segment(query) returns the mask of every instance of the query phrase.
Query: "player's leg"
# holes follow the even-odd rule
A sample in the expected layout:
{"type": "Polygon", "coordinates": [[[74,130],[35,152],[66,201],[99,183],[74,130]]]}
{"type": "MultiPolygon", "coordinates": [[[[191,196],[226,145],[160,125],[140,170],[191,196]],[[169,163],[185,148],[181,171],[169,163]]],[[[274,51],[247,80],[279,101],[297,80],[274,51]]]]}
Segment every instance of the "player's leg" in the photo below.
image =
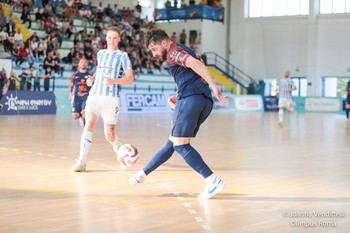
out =
{"type": "Polygon", "coordinates": [[[164,163],[173,155],[174,151],[172,139],[170,136],[164,147],[160,150],[154,155],[149,163],[143,168],[137,172],[134,176],[129,179],[129,183],[134,186],[143,182],[147,175],[149,174],[157,168],[164,163]]]}
{"type": "Polygon", "coordinates": [[[286,106],[286,99],[280,98],[278,102],[279,109],[278,116],[278,125],[281,127],[283,127],[284,110],[284,109],[286,106]]]}
{"type": "Polygon", "coordinates": [[[104,101],[103,106],[102,113],[101,111],[101,116],[104,122],[104,131],[106,140],[111,144],[115,153],[117,153],[118,149],[121,144],[116,133],[117,131],[117,127],[116,125],[118,120],[119,110],[119,98],[110,97],[106,97],[104,101]]]}
{"type": "Polygon", "coordinates": [[[175,151],[179,153],[184,159],[187,164],[204,178],[206,182],[206,185],[204,191],[198,195],[199,198],[208,199],[212,197],[223,189],[225,185],[223,181],[217,177],[205,162],[197,150],[190,145],[191,138],[196,136],[200,126],[207,118],[211,113],[213,104],[212,100],[202,95],[191,96],[181,100],[178,100],[175,109],[181,109],[181,111],[175,111],[173,132],[172,130],[174,147],[175,151]]]}
{"type": "Polygon", "coordinates": [[[76,162],[76,163],[72,168],[73,171],[78,172],[84,171],[86,170],[86,166],[87,156],[89,152],[92,141],[93,136],[93,132],[95,128],[96,123],[99,116],[99,102],[96,96],[92,98],[90,98],[87,102],[87,106],[85,110],[86,122],[86,124],[83,131],[80,142],[80,150],[79,157],[76,162]]]}

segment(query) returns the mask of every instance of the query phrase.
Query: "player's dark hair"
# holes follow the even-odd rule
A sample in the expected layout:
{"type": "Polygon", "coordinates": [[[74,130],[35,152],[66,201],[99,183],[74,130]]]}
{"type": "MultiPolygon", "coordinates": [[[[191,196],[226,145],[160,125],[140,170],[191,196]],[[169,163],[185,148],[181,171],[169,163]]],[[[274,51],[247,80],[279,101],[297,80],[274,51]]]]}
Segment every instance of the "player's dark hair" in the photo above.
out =
{"type": "Polygon", "coordinates": [[[164,30],[158,29],[153,29],[149,31],[148,32],[145,37],[145,47],[147,47],[151,44],[155,44],[159,43],[163,40],[170,40],[169,36],[168,36],[164,30]]]}

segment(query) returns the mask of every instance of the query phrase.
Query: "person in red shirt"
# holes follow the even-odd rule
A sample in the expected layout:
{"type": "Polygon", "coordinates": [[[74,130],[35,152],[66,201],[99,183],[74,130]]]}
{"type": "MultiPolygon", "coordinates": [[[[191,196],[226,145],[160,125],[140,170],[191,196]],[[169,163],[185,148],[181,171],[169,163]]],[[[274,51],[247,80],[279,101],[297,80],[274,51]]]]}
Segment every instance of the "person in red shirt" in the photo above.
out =
{"type": "Polygon", "coordinates": [[[19,49],[19,55],[16,60],[16,66],[20,66],[24,61],[27,61],[31,67],[33,64],[33,62],[27,49],[23,43],[22,43],[19,49]]]}

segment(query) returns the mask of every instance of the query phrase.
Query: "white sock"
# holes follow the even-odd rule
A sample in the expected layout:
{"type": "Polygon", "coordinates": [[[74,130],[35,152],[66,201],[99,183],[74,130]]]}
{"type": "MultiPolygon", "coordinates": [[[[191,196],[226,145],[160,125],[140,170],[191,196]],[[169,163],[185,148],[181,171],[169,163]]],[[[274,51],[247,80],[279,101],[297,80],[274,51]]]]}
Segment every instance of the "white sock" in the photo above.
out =
{"type": "Polygon", "coordinates": [[[117,153],[118,150],[120,145],[121,145],[121,144],[118,139],[117,135],[115,135],[115,138],[113,142],[110,142],[110,143],[112,146],[115,153],[117,153]]]}
{"type": "Polygon", "coordinates": [[[279,121],[282,122],[283,122],[284,110],[280,109],[278,114],[279,118],[279,121]]]}
{"type": "Polygon", "coordinates": [[[209,177],[205,178],[206,184],[212,184],[216,179],[217,177],[213,172],[209,177]]]}
{"type": "Polygon", "coordinates": [[[134,175],[138,177],[138,178],[142,177],[146,177],[146,175],[143,169],[141,169],[134,175]]]}
{"type": "Polygon", "coordinates": [[[92,132],[85,130],[84,130],[81,137],[80,151],[79,160],[83,162],[84,163],[86,163],[87,158],[86,158],[90,148],[92,141],[92,132]]]}

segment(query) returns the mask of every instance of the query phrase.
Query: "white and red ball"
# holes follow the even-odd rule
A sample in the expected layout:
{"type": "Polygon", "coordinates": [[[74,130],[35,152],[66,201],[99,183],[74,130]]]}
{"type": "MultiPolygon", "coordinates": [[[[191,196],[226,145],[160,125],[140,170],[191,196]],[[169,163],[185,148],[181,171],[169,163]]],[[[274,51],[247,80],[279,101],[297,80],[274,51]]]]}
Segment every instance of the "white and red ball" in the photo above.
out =
{"type": "Polygon", "coordinates": [[[120,163],[125,166],[129,167],[135,165],[139,157],[138,151],[137,148],[130,144],[125,144],[121,146],[120,146],[117,152],[117,158],[120,163]]]}

